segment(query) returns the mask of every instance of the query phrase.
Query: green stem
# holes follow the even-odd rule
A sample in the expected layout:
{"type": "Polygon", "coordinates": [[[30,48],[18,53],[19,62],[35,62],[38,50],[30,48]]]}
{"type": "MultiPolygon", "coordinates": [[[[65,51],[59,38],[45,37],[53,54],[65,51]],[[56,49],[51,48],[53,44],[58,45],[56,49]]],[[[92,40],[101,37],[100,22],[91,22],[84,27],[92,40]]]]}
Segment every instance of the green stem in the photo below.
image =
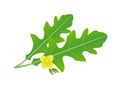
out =
{"type": "Polygon", "coordinates": [[[22,65],[26,60],[23,60],[22,62],[15,66],[15,68],[20,68],[25,67],[31,65],[32,65],[32,63],[28,64],[22,65]]]}
{"type": "Polygon", "coordinates": [[[16,68],[20,68],[32,65],[32,63],[30,63],[28,64],[22,65],[20,64],[14,67],[16,68]]]}

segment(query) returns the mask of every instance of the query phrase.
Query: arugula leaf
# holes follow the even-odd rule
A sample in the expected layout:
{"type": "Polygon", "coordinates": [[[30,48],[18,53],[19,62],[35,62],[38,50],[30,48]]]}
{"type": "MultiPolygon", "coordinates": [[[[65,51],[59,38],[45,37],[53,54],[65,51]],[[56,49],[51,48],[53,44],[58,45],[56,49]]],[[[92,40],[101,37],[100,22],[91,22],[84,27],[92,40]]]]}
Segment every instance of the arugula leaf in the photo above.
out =
{"type": "Polygon", "coordinates": [[[107,37],[107,35],[106,34],[102,32],[94,31],[89,34],[88,33],[88,29],[85,29],[85,30],[82,35],[81,38],[76,38],[76,36],[75,31],[72,31],[67,38],[67,40],[64,46],[61,48],[58,47],[55,42],[54,39],[50,38],[52,39],[49,39],[49,46],[48,50],[45,54],[46,56],[48,55],[52,55],[54,56],[54,60],[53,62],[63,73],[64,69],[64,67],[63,58],[62,60],[63,56],[69,56],[73,58],[78,61],[84,61],[86,60],[84,56],[81,54],[85,51],[87,51],[93,54],[96,54],[97,53],[95,49],[93,48],[98,48],[102,46],[105,41],[107,37]]]}
{"type": "Polygon", "coordinates": [[[72,25],[73,16],[70,14],[66,14],[68,15],[62,15],[59,20],[57,17],[58,16],[55,16],[54,21],[54,25],[52,26],[50,26],[48,22],[45,23],[44,30],[44,37],[43,39],[39,39],[36,35],[32,34],[31,33],[31,37],[33,42],[33,47],[30,53],[26,55],[26,60],[30,60],[33,55],[43,52],[43,53],[46,52],[48,42],[49,38],[54,38],[54,39],[56,43],[63,42],[64,40],[61,36],[60,38],[60,34],[64,33],[68,33],[71,31],[67,29],[72,25]]]}

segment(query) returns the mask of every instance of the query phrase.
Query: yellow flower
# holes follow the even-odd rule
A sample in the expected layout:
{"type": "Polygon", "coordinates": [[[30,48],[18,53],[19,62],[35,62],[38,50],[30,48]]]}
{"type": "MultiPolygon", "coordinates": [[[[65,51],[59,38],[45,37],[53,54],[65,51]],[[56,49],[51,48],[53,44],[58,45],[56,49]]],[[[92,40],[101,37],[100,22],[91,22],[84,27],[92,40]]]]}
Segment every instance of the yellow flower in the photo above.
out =
{"type": "Polygon", "coordinates": [[[40,59],[41,63],[41,67],[44,69],[48,68],[51,69],[55,66],[54,65],[52,62],[53,62],[53,56],[51,55],[47,56],[41,56],[40,59]]]}

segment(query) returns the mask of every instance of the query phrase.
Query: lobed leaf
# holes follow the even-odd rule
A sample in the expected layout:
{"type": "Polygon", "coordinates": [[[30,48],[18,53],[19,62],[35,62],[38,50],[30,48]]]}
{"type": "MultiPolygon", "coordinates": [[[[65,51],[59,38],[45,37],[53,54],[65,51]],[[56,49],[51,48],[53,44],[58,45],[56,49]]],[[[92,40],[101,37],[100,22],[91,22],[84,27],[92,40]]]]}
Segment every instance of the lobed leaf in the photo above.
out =
{"type": "Polygon", "coordinates": [[[105,41],[107,37],[107,35],[106,34],[102,32],[94,31],[89,34],[88,33],[88,29],[86,29],[83,33],[80,39],[79,37],[77,40],[75,31],[73,31],[68,35],[67,40],[64,46],[61,48],[58,47],[55,42],[54,39],[51,38],[49,41],[49,47],[46,53],[44,54],[47,55],[53,55],[54,57],[54,63],[63,73],[64,69],[64,67],[63,58],[62,60],[63,56],[69,56],[73,58],[78,61],[84,61],[86,60],[82,53],[85,51],[87,51],[93,54],[95,54],[98,52],[93,48],[98,48],[102,46],[105,41]]]}
{"type": "Polygon", "coordinates": [[[66,14],[68,15],[62,15],[59,20],[56,16],[54,19],[54,25],[52,26],[50,26],[48,22],[45,23],[44,30],[44,37],[43,39],[39,39],[36,35],[32,34],[31,33],[31,37],[33,42],[33,47],[30,53],[26,55],[26,60],[30,60],[32,56],[36,54],[40,53],[44,52],[42,53],[46,52],[48,42],[49,38],[54,38],[54,39],[56,43],[62,42],[65,40],[61,37],[59,36],[63,33],[68,33],[71,31],[67,29],[72,25],[73,16],[70,14],[66,14]]]}

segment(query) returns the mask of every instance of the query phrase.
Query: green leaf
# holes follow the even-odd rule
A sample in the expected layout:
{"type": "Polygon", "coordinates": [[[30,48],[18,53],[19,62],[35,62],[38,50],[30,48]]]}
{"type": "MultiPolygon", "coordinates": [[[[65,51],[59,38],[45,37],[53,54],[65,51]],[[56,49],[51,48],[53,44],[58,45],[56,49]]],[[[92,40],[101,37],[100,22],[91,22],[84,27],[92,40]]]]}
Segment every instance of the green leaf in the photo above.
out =
{"type": "Polygon", "coordinates": [[[93,48],[98,48],[102,46],[105,41],[107,37],[107,35],[106,34],[102,32],[94,31],[89,34],[88,33],[88,29],[86,29],[83,33],[81,37],[82,38],[76,38],[76,36],[75,31],[72,31],[67,38],[67,40],[65,44],[62,48],[58,48],[58,47],[55,42],[54,39],[50,38],[52,39],[49,39],[49,46],[48,50],[45,54],[46,56],[48,55],[52,55],[54,56],[54,60],[53,62],[63,73],[64,69],[63,56],[69,56],[73,58],[77,61],[84,61],[86,60],[82,53],[85,51],[87,51],[91,53],[91,54],[95,54],[97,53],[95,49],[93,48]]]}
{"type": "Polygon", "coordinates": [[[32,62],[33,65],[37,66],[41,63],[40,58],[34,58],[32,62]]]}
{"type": "Polygon", "coordinates": [[[73,16],[70,14],[66,14],[68,15],[62,15],[59,20],[57,17],[58,16],[55,16],[54,21],[54,25],[52,26],[50,26],[48,22],[45,23],[44,30],[44,35],[43,39],[39,39],[36,35],[32,34],[31,33],[31,37],[33,42],[33,47],[30,53],[26,55],[26,60],[30,60],[31,59],[33,55],[43,52],[43,53],[46,52],[48,42],[49,38],[53,38],[54,39],[56,43],[62,42],[65,40],[61,37],[59,36],[63,33],[68,33],[71,31],[67,29],[72,25],[73,16]]]}

